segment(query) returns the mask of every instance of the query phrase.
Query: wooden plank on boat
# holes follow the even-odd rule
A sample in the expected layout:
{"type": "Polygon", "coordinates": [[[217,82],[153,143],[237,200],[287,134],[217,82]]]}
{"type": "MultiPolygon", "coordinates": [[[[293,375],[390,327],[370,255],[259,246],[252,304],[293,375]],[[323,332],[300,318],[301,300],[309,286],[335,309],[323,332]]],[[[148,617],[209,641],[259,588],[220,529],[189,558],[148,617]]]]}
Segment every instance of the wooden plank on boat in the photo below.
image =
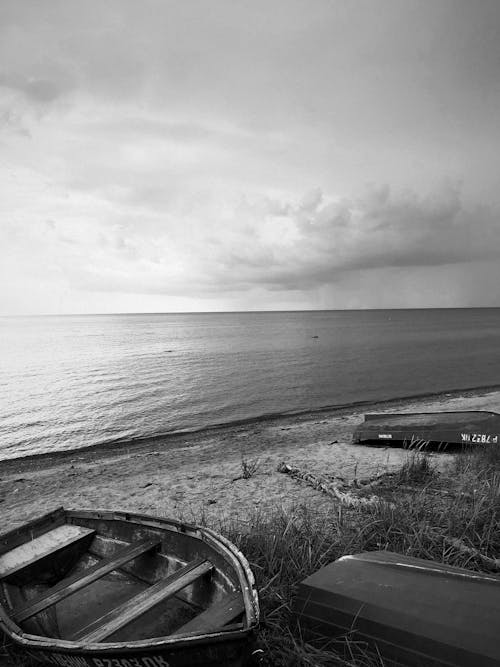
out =
{"type": "Polygon", "coordinates": [[[200,577],[213,569],[213,565],[208,560],[196,559],[170,576],[159,581],[140,593],[83,628],[74,636],[74,640],[89,643],[99,642],[111,635],[118,630],[124,627],[156,605],[177,593],[200,577]]]}
{"type": "Polygon", "coordinates": [[[185,634],[195,632],[200,634],[209,632],[219,630],[242,614],[245,610],[243,598],[240,591],[236,591],[219,602],[213,605],[204,611],[175,631],[175,634],[185,634]]]}
{"type": "Polygon", "coordinates": [[[70,577],[64,579],[50,589],[43,595],[32,601],[27,605],[17,610],[14,615],[14,620],[19,623],[29,618],[55,604],[87,586],[114,570],[161,544],[161,538],[150,540],[144,540],[121,549],[114,557],[106,559],[87,569],[70,577]]]}
{"type": "Polygon", "coordinates": [[[13,548],[25,543],[27,539],[31,540],[58,526],[63,525],[66,521],[66,511],[61,507],[15,528],[5,533],[0,536],[0,555],[12,550],[13,548]]]}
{"type": "Polygon", "coordinates": [[[66,524],[57,527],[30,541],[24,543],[16,547],[0,556],[0,578],[5,578],[33,564],[44,557],[52,555],[61,550],[86,538],[95,533],[94,530],[75,525],[66,524]]]}

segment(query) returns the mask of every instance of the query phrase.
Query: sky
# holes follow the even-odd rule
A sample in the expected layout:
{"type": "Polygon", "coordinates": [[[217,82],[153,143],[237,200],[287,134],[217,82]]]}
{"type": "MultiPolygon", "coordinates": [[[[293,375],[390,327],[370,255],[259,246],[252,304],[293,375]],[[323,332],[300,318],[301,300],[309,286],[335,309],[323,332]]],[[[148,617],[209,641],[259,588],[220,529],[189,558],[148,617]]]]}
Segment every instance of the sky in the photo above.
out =
{"type": "Polygon", "coordinates": [[[500,306],[500,2],[494,0],[209,0],[0,0],[0,314],[436,307],[500,306]]]}

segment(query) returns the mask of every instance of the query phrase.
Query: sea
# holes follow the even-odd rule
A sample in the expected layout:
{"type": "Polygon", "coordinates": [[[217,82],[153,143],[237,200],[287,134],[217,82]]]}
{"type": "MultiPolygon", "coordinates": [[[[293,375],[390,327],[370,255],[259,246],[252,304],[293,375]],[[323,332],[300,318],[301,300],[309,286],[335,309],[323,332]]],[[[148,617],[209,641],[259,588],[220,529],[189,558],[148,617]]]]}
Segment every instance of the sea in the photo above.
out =
{"type": "Polygon", "coordinates": [[[448,309],[148,314],[0,317],[0,460],[135,440],[284,415],[459,390],[500,386],[500,309],[448,309]]]}

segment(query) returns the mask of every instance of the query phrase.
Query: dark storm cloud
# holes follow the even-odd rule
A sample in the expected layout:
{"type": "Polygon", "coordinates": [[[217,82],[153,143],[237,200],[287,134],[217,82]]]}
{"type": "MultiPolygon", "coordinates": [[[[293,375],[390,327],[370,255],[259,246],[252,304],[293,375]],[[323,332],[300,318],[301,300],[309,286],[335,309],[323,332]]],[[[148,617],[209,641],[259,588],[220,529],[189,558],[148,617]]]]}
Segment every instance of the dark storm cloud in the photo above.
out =
{"type": "Polygon", "coordinates": [[[23,93],[28,99],[36,103],[49,103],[55,100],[68,90],[69,86],[62,83],[51,80],[23,77],[24,76],[16,77],[12,75],[4,74],[0,72],[0,86],[23,93]]]}
{"type": "Polygon", "coordinates": [[[267,244],[254,235],[240,248],[223,249],[221,257],[226,256],[225,271],[219,273],[219,277],[233,275],[233,280],[244,285],[259,283],[278,289],[306,289],[335,281],[342,272],[393,267],[414,267],[437,266],[500,258],[500,217],[498,212],[485,206],[466,207],[462,204],[458,187],[446,186],[423,198],[411,191],[392,194],[388,185],[369,191],[360,196],[335,202],[325,202],[321,191],[317,189],[310,193],[298,204],[266,201],[266,206],[270,214],[267,225],[276,224],[276,215],[287,222],[288,228],[294,232],[291,242],[282,245],[278,240],[267,244]]]}

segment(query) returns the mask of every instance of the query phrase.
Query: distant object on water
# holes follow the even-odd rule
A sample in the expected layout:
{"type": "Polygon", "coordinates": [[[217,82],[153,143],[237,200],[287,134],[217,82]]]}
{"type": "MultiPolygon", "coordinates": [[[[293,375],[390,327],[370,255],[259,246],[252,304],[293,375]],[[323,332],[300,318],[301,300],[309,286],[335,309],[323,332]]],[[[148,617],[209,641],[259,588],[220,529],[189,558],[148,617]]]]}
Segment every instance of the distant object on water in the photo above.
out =
{"type": "Polygon", "coordinates": [[[247,658],[249,640],[258,622],[259,606],[253,575],[245,558],[229,541],[209,529],[149,516],[107,511],[67,511],[62,508],[0,536],[0,628],[27,656],[46,663],[70,667],[128,667],[241,666],[247,658]]]}
{"type": "Polygon", "coordinates": [[[461,412],[365,414],[363,423],[357,427],[353,434],[353,442],[365,442],[382,441],[391,442],[426,442],[446,445],[451,444],[498,444],[500,437],[500,414],[489,411],[465,411],[461,412]]]}
{"type": "Polygon", "coordinates": [[[426,667],[497,667],[500,663],[500,643],[497,638],[500,625],[500,577],[483,574],[434,562],[384,551],[345,556],[316,572],[301,583],[294,604],[294,612],[305,637],[322,637],[330,639],[348,634],[354,646],[357,642],[365,642],[384,659],[384,664],[426,667]]]}

